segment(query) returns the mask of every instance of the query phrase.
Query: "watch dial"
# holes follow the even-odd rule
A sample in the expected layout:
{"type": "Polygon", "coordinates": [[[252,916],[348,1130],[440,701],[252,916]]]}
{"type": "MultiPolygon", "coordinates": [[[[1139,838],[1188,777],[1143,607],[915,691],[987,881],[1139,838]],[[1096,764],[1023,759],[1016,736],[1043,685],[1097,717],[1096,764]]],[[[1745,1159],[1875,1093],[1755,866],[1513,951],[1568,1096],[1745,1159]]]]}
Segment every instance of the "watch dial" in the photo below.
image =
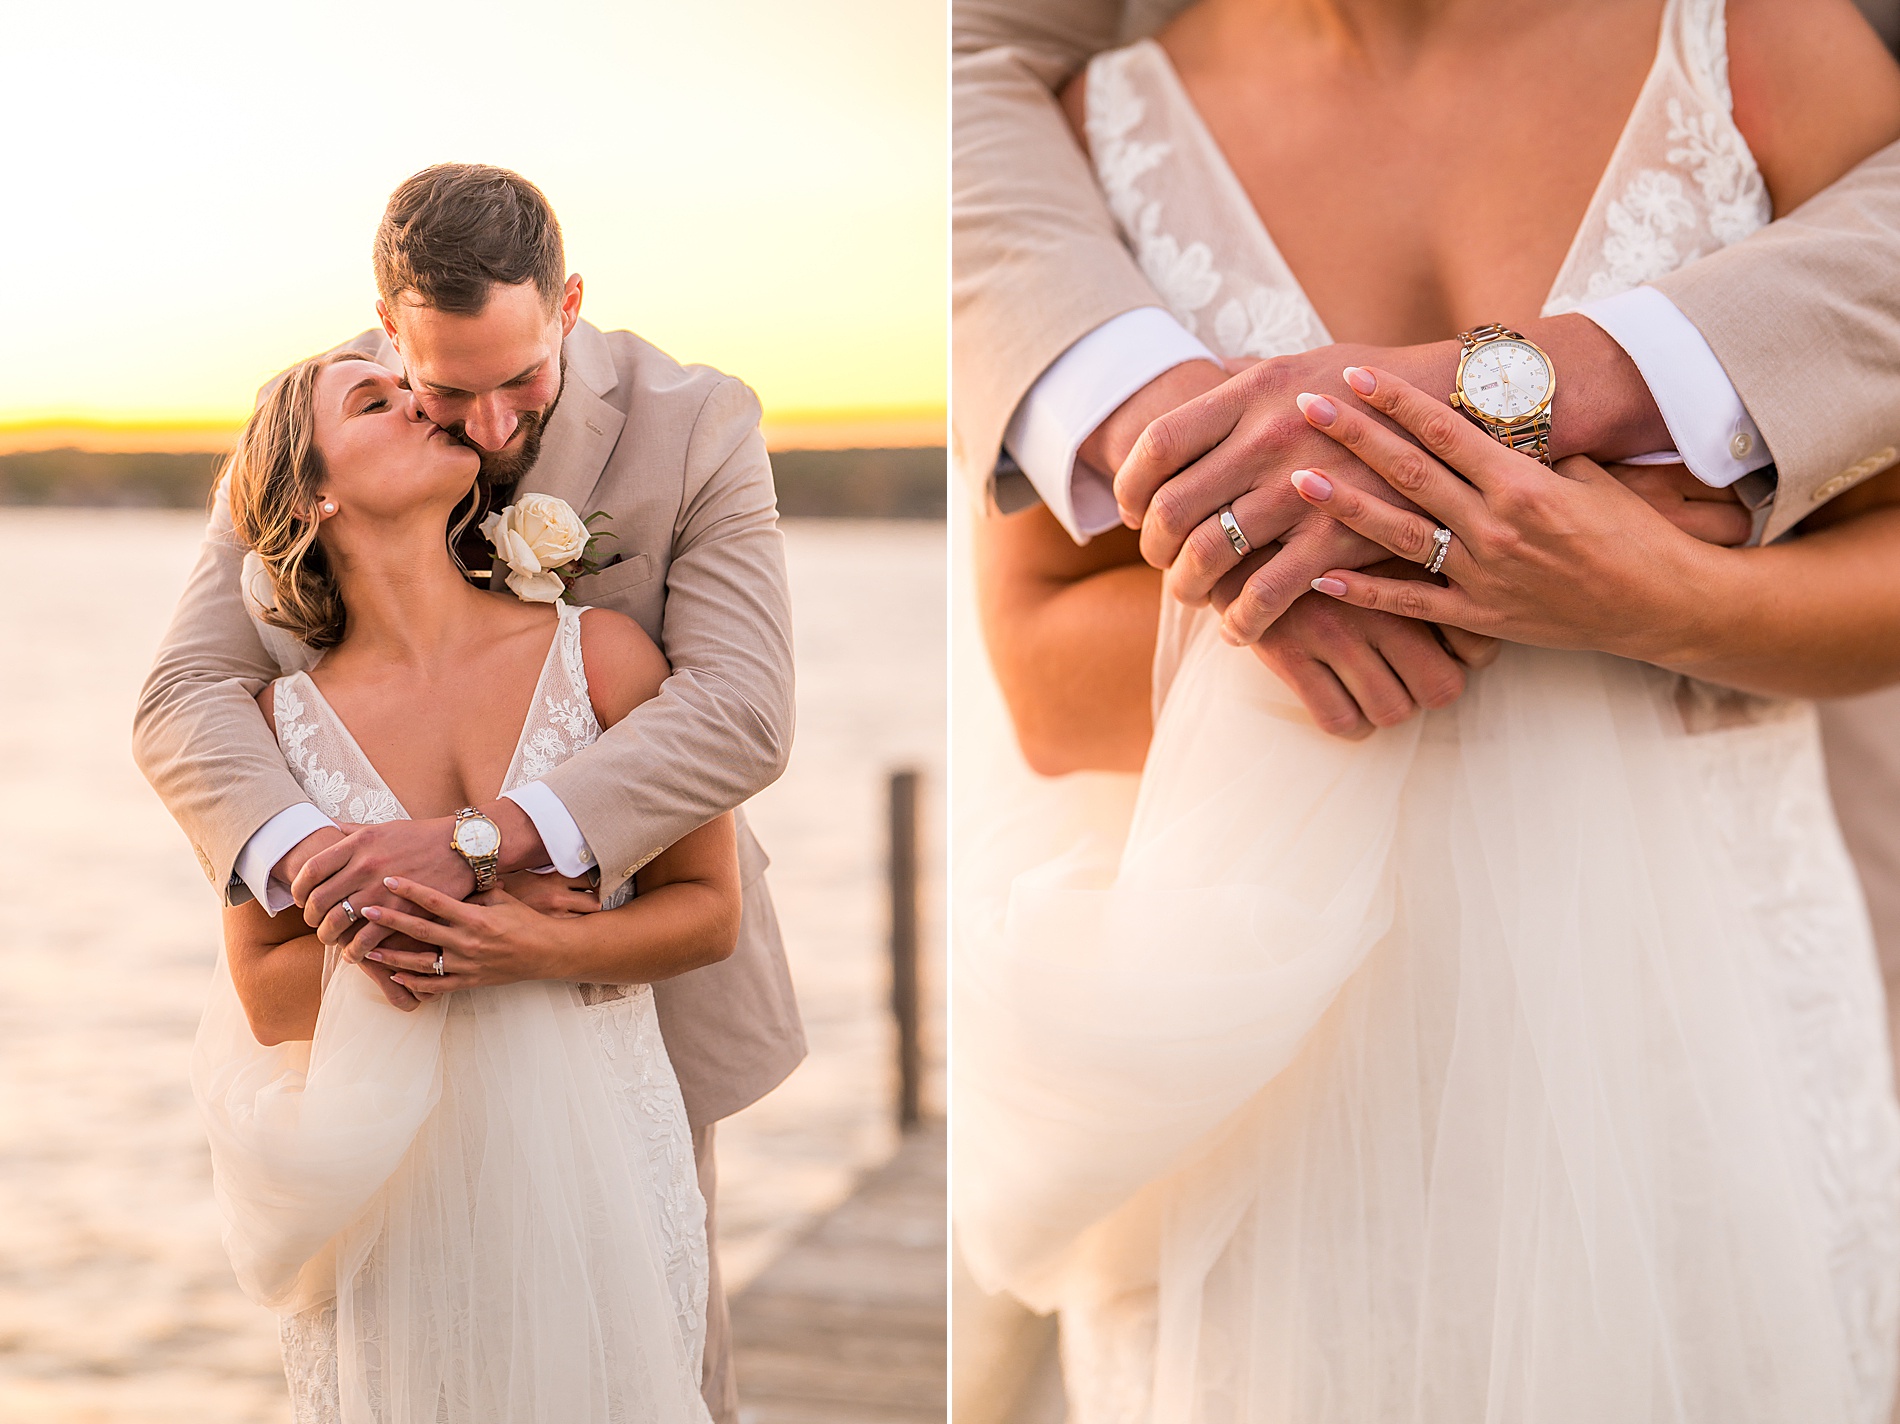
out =
{"type": "Polygon", "coordinates": [[[1510,339],[1487,343],[1468,356],[1463,369],[1462,390],[1466,403],[1491,420],[1508,421],[1527,418],[1548,399],[1552,384],[1550,368],[1544,358],[1528,344],[1510,339]]]}
{"type": "Polygon", "coordinates": [[[499,831],[493,824],[485,819],[471,819],[462,823],[456,837],[458,846],[468,855],[482,857],[494,854],[499,848],[499,831]]]}

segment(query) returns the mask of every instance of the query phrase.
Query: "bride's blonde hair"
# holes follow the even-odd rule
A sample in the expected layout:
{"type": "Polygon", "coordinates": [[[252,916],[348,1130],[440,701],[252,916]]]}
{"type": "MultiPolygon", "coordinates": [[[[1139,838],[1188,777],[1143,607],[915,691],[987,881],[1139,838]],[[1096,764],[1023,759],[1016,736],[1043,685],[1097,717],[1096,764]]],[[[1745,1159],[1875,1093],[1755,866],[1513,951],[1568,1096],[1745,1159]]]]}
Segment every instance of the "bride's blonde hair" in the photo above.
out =
{"type": "MultiPolygon", "coordinates": [[[[314,649],[330,649],[344,639],[348,616],[325,550],[318,541],[317,498],[328,472],[315,439],[315,386],[322,371],[342,361],[374,359],[355,351],[338,351],[306,359],[289,369],[264,396],[241,431],[235,449],[224,468],[234,530],[239,540],[258,554],[271,585],[274,604],[260,609],[264,622],[286,630],[314,649]]],[[[485,488],[479,483],[457,507],[446,534],[452,556],[458,539],[485,504],[485,488]]]]}

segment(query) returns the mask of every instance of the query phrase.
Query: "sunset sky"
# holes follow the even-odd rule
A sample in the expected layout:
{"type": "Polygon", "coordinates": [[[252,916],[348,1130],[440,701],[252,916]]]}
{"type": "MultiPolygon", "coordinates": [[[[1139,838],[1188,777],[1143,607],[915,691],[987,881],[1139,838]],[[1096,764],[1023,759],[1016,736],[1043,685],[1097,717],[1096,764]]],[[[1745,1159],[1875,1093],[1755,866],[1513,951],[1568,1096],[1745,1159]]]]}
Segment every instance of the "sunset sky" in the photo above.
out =
{"type": "Polygon", "coordinates": [[[939,0],[545,0],[533,5],[474,0],[389,6],[177,0],[167,5],[67,0],[8,9],[0,119],[8,154],[0,255],[0,447],[34,443],[20,426],[234,424],[271,373],[374,323],[369,244],[387,193],[408,174],[437,160],[474,160],[514,167],[544,188],[564,224],[569,266],[587,281],[584,315],[602,327],[630,327],[682,360],[709,362],[744,378],[761,393],[770,426],[824,432],[820,443],[938,443],[945,386],[945,10],[939,0]]]}

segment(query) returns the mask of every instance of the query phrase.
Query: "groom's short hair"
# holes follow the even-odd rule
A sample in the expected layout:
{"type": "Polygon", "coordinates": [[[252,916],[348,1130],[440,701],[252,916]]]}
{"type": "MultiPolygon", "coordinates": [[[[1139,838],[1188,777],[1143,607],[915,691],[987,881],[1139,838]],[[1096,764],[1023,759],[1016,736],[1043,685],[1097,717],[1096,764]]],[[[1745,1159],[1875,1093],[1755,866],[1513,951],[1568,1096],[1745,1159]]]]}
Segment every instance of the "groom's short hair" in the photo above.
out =
{"type": "Polygon", "coordinates": [[[400,297],[461,316],[481,313],[495,284],[514,286],[531,278],[550,313],[558,307],[565,284],[564,250],[559,224],[545,196],[529,181],[508,169],[476,164],[437,164],[411,176],[392,193],[375,236],[373,262],[379,293],[393,315],[400,297]]]}

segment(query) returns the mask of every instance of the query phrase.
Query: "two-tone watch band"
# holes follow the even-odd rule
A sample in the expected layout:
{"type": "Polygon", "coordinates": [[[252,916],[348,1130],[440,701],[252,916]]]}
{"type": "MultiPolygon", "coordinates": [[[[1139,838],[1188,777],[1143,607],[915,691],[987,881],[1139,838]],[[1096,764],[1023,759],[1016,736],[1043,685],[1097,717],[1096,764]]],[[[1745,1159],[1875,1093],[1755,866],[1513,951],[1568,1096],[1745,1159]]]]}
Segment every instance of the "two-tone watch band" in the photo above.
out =
{"type": "Polygon", "coordinates": [[[482,893],[494,888],[499,878],[499,843],[493,852],[485,855],[472,854],[460,845],[459,830],[466,820],[475,819],[487,822],[488,818],[474,807],[464,807],[455,814],[455,829],[451,838],[451,845],[469,865],[475,876],[475,893],[482,893]]]}
{"type": "MultiPolygon", "coordinates": [[[[1548,406],[1533,420],[1508,424],[1492,421],[1466,403],[1462,408],[1471,419],[1499,442],[1548,466],[1552,464],[1550,445],[1552,425],[1548,406]]],[[[1497,322],[1460,333],[1459,339],[1463,353],[1467,356],[1482,346],[1498,340],[1511,340],[1530,344],[1523,335],[1497,322]]]]}

